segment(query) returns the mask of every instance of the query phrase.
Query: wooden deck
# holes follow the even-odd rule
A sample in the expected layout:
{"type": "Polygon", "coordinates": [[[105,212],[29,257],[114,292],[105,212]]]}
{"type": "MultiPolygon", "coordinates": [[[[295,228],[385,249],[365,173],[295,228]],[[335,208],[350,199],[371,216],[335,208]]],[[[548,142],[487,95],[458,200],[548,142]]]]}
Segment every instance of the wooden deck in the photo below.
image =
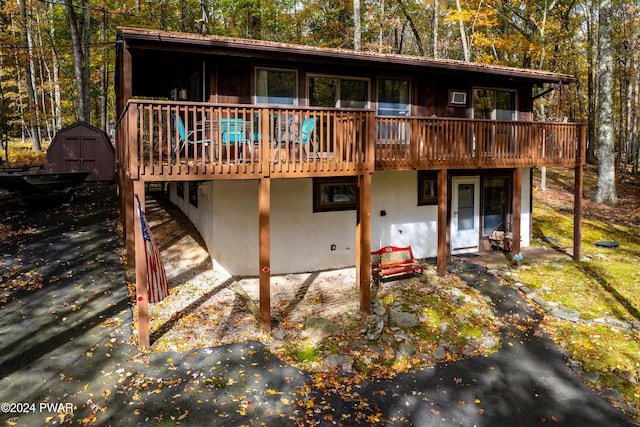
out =
{"type": "Polygon", "coordinates": [[[117,125],[118,163],[131,180],[156,181],[275,178],[360,175],[379,170],[461,168],[509,168],[543,166],[578,166],[584,164],[585,126],[581,124],[408,117],[377,117],[372,110],[306,108],[263,108],[256,106],[161,101],[136,100],[129,102],[117,125]]]}

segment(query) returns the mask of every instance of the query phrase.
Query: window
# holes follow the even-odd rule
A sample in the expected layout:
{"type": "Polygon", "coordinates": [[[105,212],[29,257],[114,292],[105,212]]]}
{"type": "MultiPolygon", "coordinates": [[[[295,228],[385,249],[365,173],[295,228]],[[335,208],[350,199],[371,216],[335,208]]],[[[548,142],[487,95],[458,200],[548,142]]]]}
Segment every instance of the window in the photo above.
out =
{"type": "Polygon", "coordinates": [[[438,201],[438,197],[437,190],[438,186],[437,179],[437,172],[431,171],[419,171],[418,176],[418,205],[437,205],[438,201]]]}
{"type": "Polygon", "coordinates": [[[197,182],[189,182],[188,184],[189,198],[189,203],[197,208],[198,204],[198,187],[197,182]]]}
{"type": "Polygon", "coordinates": [[[510,177],[485,177],[483,180],[482,190],[483,192],[482,196],[483,200],[482,204],[483,214],[483,235],[489,235],[501,223],[506,226],[510,220],[511,198],[510,181],[510,177]]]}
{"type": "Polygon", "coordinates": [[[314,179],[313,196],[314,200],[313,207],[314,212],[336,211],[343,210],[355,210],[357,201],[357,187],[355,177],[347,177],[345,178],[318,178],[314,179]]]}
{"type": "Polygon", "coordinates": [[[473,110],[475,119],[498,120],[516,120],[516,92],[512,90],[507,90],[483,88],[475,88],[473,91],[473,110]]]}
{"type": "Polygon", "coordinates": [[[352,79],[328,76],[313,76],[308,79],[309,99],[309,105],[320,107],[353,108],[367,108],[369,99],[369,81],[360,79],[352,79]]]}
{"type": "Polygon", "coordinates": [[[278,70],[274,69],[258,68],[256,71],[256,104],[262,104],[285,105],[295,105],[297,102],[296,87],[297,75],[296,71],[290,70],[278,70]]]}
{"type": "Polygon", "coordinates": [[[176,185],[176,192],[177,196],[184,199],[184,183],[182,182],[178,182],[176,185]]]}
{"type": "Polygon", "coordinates": [[[404,79],[378,78],[378,87],[377,114],[383,116],[410,116],[409,91],[409,81],[404,79]]]}

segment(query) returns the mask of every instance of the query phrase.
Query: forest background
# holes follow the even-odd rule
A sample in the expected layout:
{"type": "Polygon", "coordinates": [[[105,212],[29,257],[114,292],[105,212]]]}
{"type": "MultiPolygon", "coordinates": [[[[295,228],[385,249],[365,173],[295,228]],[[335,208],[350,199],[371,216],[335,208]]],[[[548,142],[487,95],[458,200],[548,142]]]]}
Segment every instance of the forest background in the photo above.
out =
{"type": "Polygon", "coordinates": [[[92,124],[112,135],[117,117],[114,97],[115,34],[117,26],[130,26],[380,52],[384,52],[539,69],[574,75],[578,80],[569,95],[550,100],[563,105],[553,111],[563,111],[563,117],[537,117],[542,120],[567,120],[588,123],[587,160],[599,163],[600,201],[615,204],[615,171],[638,174],[640,159],[639,117],[640,43],[640,2],[634,0],[398,0],[198,0],[0,0],[0,151],[5,158],[7,141],[18,139],[30,143],[35,151],[40,151],[42,141],[50,141],[59,129],[78,120],[92,124]]]}

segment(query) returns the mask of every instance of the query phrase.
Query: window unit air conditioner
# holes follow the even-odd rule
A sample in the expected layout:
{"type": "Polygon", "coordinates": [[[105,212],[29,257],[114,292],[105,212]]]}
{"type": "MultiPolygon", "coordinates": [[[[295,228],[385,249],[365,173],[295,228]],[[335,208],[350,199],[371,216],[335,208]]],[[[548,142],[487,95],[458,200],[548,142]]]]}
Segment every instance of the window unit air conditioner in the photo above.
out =
{"type": "Polygon", "coordinates": [[[450,94],[450,101],[449,99],[450,104],[455,105],[466,105],[466,101],[467,96],[466,92],[455,91],[451,91],[450,94]]]}

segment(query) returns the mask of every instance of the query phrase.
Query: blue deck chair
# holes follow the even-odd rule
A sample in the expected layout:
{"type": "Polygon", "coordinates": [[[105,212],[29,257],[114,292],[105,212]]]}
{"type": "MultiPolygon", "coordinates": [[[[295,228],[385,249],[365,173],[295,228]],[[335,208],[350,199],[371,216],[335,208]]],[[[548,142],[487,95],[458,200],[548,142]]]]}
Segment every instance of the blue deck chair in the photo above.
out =
{"type": "Polygon", "coordinates": [[[227,145],[227,149],[230,150],[232,145],[237,145],[238,161],[242,161],[242,149],[246,139],[245,134],[244,123],[242,118],[221,118],[220,121],[221,137],[223,145],[227,145]]]}
{"type": "Polygon", "coordinates": [[[301,148],[303,151],[303,158],[306,159],[308,152],[308,147],[310,142],[313,138],[313,133],[315,122],[315,117],[309,117],[304,120],[301,126],[301,132],[299,137],[296,141],[296,148],[299,149],[301,148]]]}
{"type": "Polygon", "coordinates": [[[182,153],[187,145],[195,147],[204,144],[205,147],[208,147],[210,143],[209,139],[205,137],[204,129],[200,126],[193,130],[191,130],[187,133],[183,122],[180,116],[173,112],[171,114],[173,122],[177,127],[179,135],[179,140],[174,149],[174,155],[178,150],[182,153]]]}

